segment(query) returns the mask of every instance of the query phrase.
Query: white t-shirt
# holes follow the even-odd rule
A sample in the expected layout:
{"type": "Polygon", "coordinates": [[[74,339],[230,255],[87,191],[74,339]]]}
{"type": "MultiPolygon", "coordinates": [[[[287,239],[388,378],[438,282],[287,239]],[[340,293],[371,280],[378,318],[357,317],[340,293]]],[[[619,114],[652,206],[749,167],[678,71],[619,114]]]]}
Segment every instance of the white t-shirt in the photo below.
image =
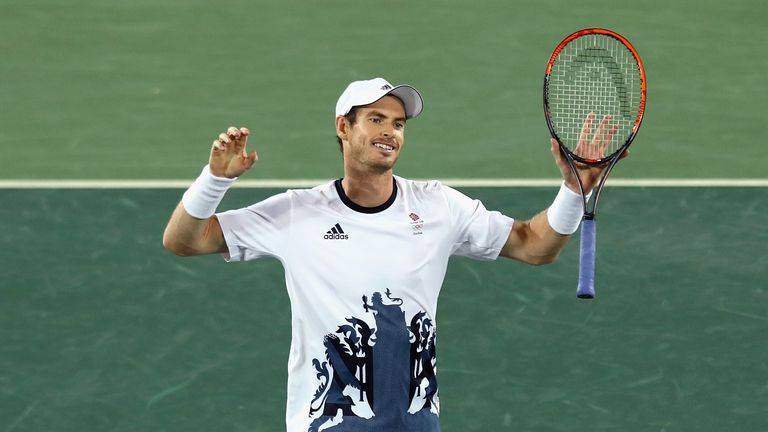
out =
{"type": "Polygon", "coordinates": [[[483,260],[496,259],[509,234],[513,220],[497,212],[487,211],[482,203],[436,181],[420,182],[395,177],[395,190],[388,202],[376,208],[363,208],[348,200],[338,180],[312,189],[289,190],[248,207],[217,214],[229,250],[225,257],[229,261],[244,261],[270,255],[282,261],[292,312],[292,342],[289,356],[286,423],[288,431],[439,431],[435,351],[437,300],[451,254],[483,260]]]}

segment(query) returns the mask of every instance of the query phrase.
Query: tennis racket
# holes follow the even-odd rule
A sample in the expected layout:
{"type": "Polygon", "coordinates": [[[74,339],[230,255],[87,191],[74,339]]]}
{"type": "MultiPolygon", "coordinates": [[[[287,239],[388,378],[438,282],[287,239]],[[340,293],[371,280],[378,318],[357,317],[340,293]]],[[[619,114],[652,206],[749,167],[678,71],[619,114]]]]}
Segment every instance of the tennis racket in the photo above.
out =
{"type": "Polygon", "coordinates": [[[558,141],[560,149],[579,183],[584,209],[584,215],[581,226],[579,277],[577,297],[585,299],[595,298],[594,284],[596,247],[596,211],[605,181],[619,159],[635,138],[643,117],[646,98],[646,84],[644,68],[637,52],[625,38],[610,30],[592,28],[578,31],[565,38],[555,49],[547,65],[544,83],[544,107],[546,120],[552,137],[558,141]],[[606,166],[592,191],[591,207],[576,169],[579,164],[606,166]]]}

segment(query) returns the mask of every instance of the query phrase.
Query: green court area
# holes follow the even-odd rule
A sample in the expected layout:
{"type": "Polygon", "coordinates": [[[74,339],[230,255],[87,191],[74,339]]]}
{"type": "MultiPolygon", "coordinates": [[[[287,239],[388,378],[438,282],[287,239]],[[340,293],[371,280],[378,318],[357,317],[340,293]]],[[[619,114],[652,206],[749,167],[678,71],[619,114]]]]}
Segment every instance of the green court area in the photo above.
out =
{"type": "MultiPolygon", "coordinates": [[[[768,348],[761,342],[768,329],[766,278],[768,237],[762,220],[768,211],[768,188],[610,188],[605,192],[598,237],[598,299],[591,301],[576,300],[577,249],[575,240],[553,266],[532,267],[506,260],[488,264],[455,258],[449,267],[439,309],[438,362],[444,431],[756,431],[768,429],[768,348]]],[[[220,257],[178,258],[163,251],[160,240],[165,222],[182,190],[0,190],[0,217],[6,228],[0,236],[2,296],[0,310],[0,431],[282,431],[290,318],[282,268],[275,259],[227,265],[220,257]]],[[[555,188],[468,188],[463,191],[512,216],[527,217],[550,202],[555,188]]],[[[277,192],[273,190],[233,189],[221,208],[239,207],[277,192]]]]}
{"type": "Polygon", "coordinates": [[[383,2],[336,0],[226,0],[214,2],[199,0],[99,0],[4,0],[0,9],[0,146],[5,161],[0,178],[122,178],[189,179],[198,173],[214,138],[230,125],[247,126],[255,132],[251,144],[260,151],[261,163],[249,178],[334,178],[341,175],[333,128],[333,106],[349,81],[381,75],[396,83],[412,83],[424,93],[425,113],[408,126],[408,141],[399,169],[402,176],[424,178],[549,178],[557,175],[551,163],[541,95],[545,64],[557,43],[572,32],[585,27],[606,27],[625,35],[641,53],[648,76],[648,106],[643,126],[634,145],[632,161],[616,171],[616,177],[711,178],[766,178],[762,127],[768,107],[768,87],[765,83],[768,4],[761,0],[600,1],[390,0],[383,2]]]}

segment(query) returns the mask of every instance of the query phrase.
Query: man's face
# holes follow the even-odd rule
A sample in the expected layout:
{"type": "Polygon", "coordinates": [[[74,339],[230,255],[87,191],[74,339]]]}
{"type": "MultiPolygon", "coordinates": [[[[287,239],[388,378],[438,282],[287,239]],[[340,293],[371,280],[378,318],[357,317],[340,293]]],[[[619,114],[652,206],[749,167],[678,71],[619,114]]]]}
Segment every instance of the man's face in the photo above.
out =
{"type": "Polygon", "coordinates": [[[356,122],[351,125],[342,119],[343,125],[337,124],[337,133],[342,132],[347,136],[342,136],[345,167],[368,172],[382,173],[392,169],[398,157],[404,142],[404,133],[406,121],[405,109],[401,101],[396,97],[388,95],[371,104],[357,108],[356,122]]]}

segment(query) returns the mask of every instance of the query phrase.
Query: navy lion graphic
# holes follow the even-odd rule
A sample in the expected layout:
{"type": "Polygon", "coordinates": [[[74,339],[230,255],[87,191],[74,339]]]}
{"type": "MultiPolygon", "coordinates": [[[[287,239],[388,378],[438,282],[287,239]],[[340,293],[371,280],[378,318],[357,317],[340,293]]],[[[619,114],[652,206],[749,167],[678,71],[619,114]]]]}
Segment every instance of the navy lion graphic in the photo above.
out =
{"type": "Polygon", "coordinates": [[[438,431],[439,398],[436,377],[436,328],[426,312],[419,312],[408,321],[402,308],[403,300],[392,296],[388,288],[385,299],[378,291],[372,294],[370,304],[366,295],[362,297],[362,309],[375,317],[375,327],[371,328],[365,321],[354,317],[348,318],[335,332],[324,336],[325,359],[312,359],[319,386],[314,395],[309,414],[313,420],[308,432],[330,431],[328,432],[403,430],[438,431]]]}

